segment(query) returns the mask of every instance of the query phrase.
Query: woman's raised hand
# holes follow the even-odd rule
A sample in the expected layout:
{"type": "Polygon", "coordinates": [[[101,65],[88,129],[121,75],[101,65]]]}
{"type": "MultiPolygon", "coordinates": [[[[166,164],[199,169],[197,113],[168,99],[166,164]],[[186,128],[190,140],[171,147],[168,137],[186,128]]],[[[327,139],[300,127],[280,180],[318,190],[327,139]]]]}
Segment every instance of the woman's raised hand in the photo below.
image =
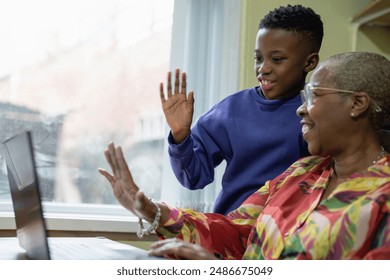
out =
{"type": "Polygon", "coordinates": [[[115,147],[114,143],[110,143],[104,152],[106,159],[112,170],[112,174],[101,168],[97,169],[108,181],[111,185],[114,194],[120,204],[135,215],[148,221],[152,221],[156,215],[157,209],[156,205],[152,202],[146,196],[138,187],[133,180],[132,176],[122,152],[121,147],[115,147]]]}

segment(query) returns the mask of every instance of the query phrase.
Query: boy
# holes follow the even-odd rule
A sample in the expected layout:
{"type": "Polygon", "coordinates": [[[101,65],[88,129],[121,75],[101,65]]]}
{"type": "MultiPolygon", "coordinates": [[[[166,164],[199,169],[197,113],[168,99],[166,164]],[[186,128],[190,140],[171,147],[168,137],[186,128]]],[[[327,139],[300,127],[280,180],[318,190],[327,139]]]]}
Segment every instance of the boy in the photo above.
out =
{"type": "Polygon", "coordinates": [[[171,73],[168,74],[167,89],[167,98],[165,98],[163,84],[160,84],[160,93],[163,110],[171,131],[168,137],[170,161],[175,175],[182,185],[191,190],[203,188],[214,180],[214,168],[226,159],[227,166],[222,180],[222,189],[215,202],[214,212],[225,214],[236,208],[251,194],[269,179],[274,178],[299,158],[308,154],[305,142],[302,138],[300,120],[295,111],[301,104],[299,93],[303,88],[307,74],[317,66],[323,34],[323,25],[320,17],[312,9],[296,5],[288,5],[269,12],[260,22],[254,51],[255,61],[255,74],[259,82],[259,86],[243,90],[227,97],[215,105],[198,119],[197,123],[191,128],[194,102],[193,93],[186,94],[186,75],[182,73],[182,84],[180,89],[180,74],[178,69],[175,74],[175,83],[173,93],[171,83],[171,73]]]}

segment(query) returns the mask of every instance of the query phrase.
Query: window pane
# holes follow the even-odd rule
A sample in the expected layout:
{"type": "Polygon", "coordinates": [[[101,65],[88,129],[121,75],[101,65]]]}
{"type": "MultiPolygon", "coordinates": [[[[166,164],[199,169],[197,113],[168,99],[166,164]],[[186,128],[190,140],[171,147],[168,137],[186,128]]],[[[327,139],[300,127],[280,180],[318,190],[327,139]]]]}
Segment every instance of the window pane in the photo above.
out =
{"type": "MultiPolygon", "coordinates": [[[[159,96],[159,83],[164,80],[169,67],[173,0],[99,0],[34,0],[19,0],[3,5],[0,12],[0,95],[0,123],[1,141],[23,129],[32,129],[42,193],[45,201],[73,203],[116,203],[109,185],[97,171],[98,166],[107,168],[103,152],[110,140],[122,146],[137,183],[148,188],[148,194],[155,199],[160,199],[161,179],[165,120],[161,108],[159,96]]],[[[5,166],[1,150],[0,201],[6,201],[10,199],[5,166]]]]}

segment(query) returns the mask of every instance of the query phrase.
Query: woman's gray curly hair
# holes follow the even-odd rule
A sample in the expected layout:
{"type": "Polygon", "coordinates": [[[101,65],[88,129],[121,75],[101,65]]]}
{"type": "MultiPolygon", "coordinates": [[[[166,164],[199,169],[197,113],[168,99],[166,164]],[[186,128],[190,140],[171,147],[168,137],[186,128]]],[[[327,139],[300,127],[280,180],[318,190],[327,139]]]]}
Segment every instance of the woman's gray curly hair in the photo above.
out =
{"type": "Polygon", "coordinates": [[[366,92],[373,100],[371,108],[373,123],[376,129],[380,129],[382,126],[385,119],[389,117],[390,111],[390,61],[385,57],[379,54],[367,52],[348,52],[335,55],[330,57],[324,61],[331,74],[337,88],[359,92],[366,92]]]}

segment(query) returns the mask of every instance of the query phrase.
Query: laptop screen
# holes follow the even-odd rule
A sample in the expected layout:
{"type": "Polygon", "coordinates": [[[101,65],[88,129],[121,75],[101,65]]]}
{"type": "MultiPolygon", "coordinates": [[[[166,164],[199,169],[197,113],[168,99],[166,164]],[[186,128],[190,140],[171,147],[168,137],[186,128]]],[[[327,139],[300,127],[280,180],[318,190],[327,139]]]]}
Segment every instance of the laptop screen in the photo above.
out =
{"type": "Polygon", "coordinates": [[[17,234],[19,240],[20,246],[26,250],[28,256],[33,259],[50,259],[47,242],[47,233],[42,211],[38,179],[35,168],[35,164],[32,143],[31,134],[28,130],[3,142],[4,153],[14,210],[17,234]]]}

